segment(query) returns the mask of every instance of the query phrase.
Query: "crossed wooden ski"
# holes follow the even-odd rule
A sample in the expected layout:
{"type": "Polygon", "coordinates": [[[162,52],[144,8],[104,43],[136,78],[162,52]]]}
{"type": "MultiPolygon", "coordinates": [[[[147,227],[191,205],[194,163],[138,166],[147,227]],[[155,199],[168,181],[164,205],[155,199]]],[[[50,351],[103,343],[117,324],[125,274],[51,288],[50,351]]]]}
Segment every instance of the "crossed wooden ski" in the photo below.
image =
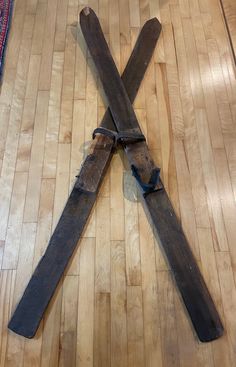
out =
{"type": "Polygon", "coordinates": [[[128,158],[131,168],[143,195],[143,202],[152,219],[161,244],[171,268],[177,285],[199,339],[204,342],[213,340],[221,336],[223,332],[223,327],[217,311],[188,244],[159,176],[159,171],[151,157],[131,104],[133,102],[145,71],[151,57],[161,30],[161,26],[157,19],[152,19],[145,24],[141,32],[121,80],[104,37],[98,20],[92,9],[85,7],[80,14],[80,24],[91,55],[94,61],[109,103],[109,107],[99,128],[95,130],[93,143],[89,154],[82,166],[80,173],[44,255],[38,265],[9,323],[9,328],[19,334],[29,338],[35,335],[41,319],[81,235],[84,227],[96,198],[99,188],[111,158],[115,144],[119,141],[122,145],[128,158]]]}

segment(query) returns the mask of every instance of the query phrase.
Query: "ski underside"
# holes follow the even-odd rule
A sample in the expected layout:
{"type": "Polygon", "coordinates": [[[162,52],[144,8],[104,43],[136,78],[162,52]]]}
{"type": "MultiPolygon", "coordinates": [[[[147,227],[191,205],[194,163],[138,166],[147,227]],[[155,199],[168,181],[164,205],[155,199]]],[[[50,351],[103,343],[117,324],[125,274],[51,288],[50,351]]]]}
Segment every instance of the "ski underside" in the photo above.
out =
{"type": "Polygon", "coordinates": [[[96,129],[90,152],[83,164],[71,193],[44,255],[37,266],[9,323],[9,328],[15,332],[28,338],[34,337],[45,310],[54,293],[60,279],[77,245],[97,196],[99,188],[113,154],[115,142],[120,141],[126,154],[132,170],[142,194],[144,207],[151,217],[161,246],[172,271],[173,276],[198,337],[203,342],[214,340],[221,336],[223,332],[223,327],[219,316],[175,213],[167,194],[159,177],[159,170],[155,165],[150,155],[131,104],[134,100],[148,64],[150,60],[162,27],[156,18],[149,20],[142,29],[121,79],[110,53],[97,18],[92,9],[85,7],[80,14],[80,22],[82,31],[95,64],[107,98],[109,106],[100,125],[100,129],[96,129]]]}

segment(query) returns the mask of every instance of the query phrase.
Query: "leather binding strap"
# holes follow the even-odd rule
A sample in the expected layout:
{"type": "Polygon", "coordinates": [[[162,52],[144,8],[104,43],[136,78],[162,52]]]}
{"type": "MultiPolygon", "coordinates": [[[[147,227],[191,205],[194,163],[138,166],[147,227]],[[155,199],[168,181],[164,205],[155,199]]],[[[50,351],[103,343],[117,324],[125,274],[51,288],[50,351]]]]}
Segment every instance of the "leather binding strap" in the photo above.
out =
{"type": "MultiPolygon", "coordinates": [[[[139,133],[133,132],[121,131],[119,132],[101,127],[99,127],[94,130],[92,136],[93,140],[97,134],[101,134],[113,138],[114,148],[116,148],[119,143],[123,145],[128,144],[134,144],[141,141],[147,141],[144,135],[139,133]]],[[[150,179],[148,183],[143,182],[136,166],[132,163],[131,167],[133,175],[136,179],[141,187],[144,195],[146,195],[157,190],[162,189],[162,185],[158,187],[160,180],[160,169],[157,167],[153,168],[151,174],[150,179]]]]}
{"type": "Polygon", "coordinates": [[[119,132],[102,127],[97,127],[93,132],[93,136],[92,134],[93,140],[97,134],[101,134],[113,138],[114,142],[114,148],[116,148],[119,143],[130,143],[135,143],[139,141],[146,141],[146,139],[144,135],[142,134],[138,134],[134,132],[127,132],[125,131],[119,132]]]}

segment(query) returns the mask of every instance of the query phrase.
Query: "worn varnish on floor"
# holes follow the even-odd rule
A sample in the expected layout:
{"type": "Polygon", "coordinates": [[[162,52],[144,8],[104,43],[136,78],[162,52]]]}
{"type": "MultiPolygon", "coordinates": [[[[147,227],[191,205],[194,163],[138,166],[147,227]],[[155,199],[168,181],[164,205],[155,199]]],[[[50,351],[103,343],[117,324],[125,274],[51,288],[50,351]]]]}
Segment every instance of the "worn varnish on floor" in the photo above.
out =
{"type": "Polygon", "coordinates": [[[128,0],[92,0],[88,2],[80,0],[16,0],[0,100],[1,119],[0,130],[0,256],[1,266],[0,289],[0,366],[168,366],[236,366],[236,297],[235,280],[236,258],[236,84],[230,44],[218,0],[128,0]],[[104,111],[103,96],[100,86],[94,78],[94,68],[90,59],[80,33],[76,42],[73,36],[79,12],[87,4],[97,12],[119,70],[123,70],[141,26],[148,18],[157,16],[163,26],[163,32],[135,103],[135,110],[157,164],[162,167],[162,177],[189,241],[222,317],[227,332],[221,339],[209,344],[199,344],[193,333],[168,269],[136,194],[135,186],[121,151],[115,155],[100,192],[100,196],[82,239],[80,247],[67,270],[35,339],[27,340],[7,331],[7,322],[27,283],[31,273],[45,249],[52,230],[56,224],[90,140],[92,131],[100,121],[104,111]]]}

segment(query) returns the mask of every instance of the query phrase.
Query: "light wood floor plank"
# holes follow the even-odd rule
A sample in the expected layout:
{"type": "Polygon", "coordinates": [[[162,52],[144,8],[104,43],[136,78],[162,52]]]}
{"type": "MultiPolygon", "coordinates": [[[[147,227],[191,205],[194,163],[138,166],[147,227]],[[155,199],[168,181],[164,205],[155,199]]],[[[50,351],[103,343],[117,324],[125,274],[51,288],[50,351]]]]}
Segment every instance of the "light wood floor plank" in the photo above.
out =
{"type": "Polygon", "coordinates": [[[152,229],[149,224],[144,211],[139,202],[138,208],[140,237],[141,270],[142,274],[142,284],[143,306],[144,330],[145,360],[146,367],[162,366],[161,336],[160,319],[160,312],[158,300],[158,292],[156,272],[155,245],[152,229]]]}
{"type": "Polygon", "coordinates": [[[128,345],[128,366],[135,367],[144,366],[145,355],[144,352],[144,342],[143,335],[144,331],[142,307],[142,290],[140,286],[127,286],[127,323],[128,345]]]}
{"type": "MultiPolygon", "coordinates": [[[[140,244],[138,222],[138,209],[137,202],[135,202],[129,198],[125,198],[125,233],[126,255],[126,262],[127,280],[127,284],[131,286],[141,286],[141,280],[140,257],[140,244]]],[[[137,196],[136,188],[134,185],[133,190],[135,190],[135,196],[137,196]]]]}
{"type": "Polygon", "coordinates": [[[214,239],[215,249],[226,250],[228,249],[228,243],[226,234],[225,229],[225,224],[223,218],[221,204],[219,194],[215,167],[213,154],[207,125],[206,114],[204,110],[196,110],[196,117],[199,140],[201,142],[200,147],[202,163],[204,178],[208,193],[208,199],[207,197],[209,207],[211,224],[214,235],[214,239]],[[211,186],[211,189],[208,187],[211,186]]]}
{"type": "Polygon", "coordinates": [[[0,363],[3,367],[6,363],[7,349],[8,335],[7,324],[12,310],[11,309],[12,303],[13,293],[15,282],[15,271],[9,270],[3,270],[5,271],[1,271],[0,283],[1,287],[0,289],[1,313],[0,317],[1,323],[0,346],[1,354],[0,363]]]}
{"type": "Polygon", "coordinates": [[[38,93],[36,112],[35,117],[35,121],[30,161],[29,174],[27,189],[24,217],[24,222],[36,222],[38,218],[38,214],[40,191],[43,165],[43,161],[45,142],[46,130],[48,107],[49,94],[46,90],[38,93]]]}
{"type": "Polygon", "coordinates": [[[180,80],[180,91],[183,109],[184,127],[185,131],[184,146],[186,153],[187,162],[190,174],[195,212],[196,222],[197,226],[204,227],[209,226],[209,221],[206,196],[206,193],[204,188],[203,175],[201,164],[201,160],[194,110],[194,102],[193,93],[191,93],[191,83],[188,72],[187,53],[187,48],[185,47],[183,30],[178,6],[172,6],[171,9],[172,20],[174,28],[174,32],[178,64],[178,68],[180,80]]]}
{"type": "Polygon", "coordinates": [[[71,26],[67,26],[66,31],[65,51],[64,58],[63,80],[62,95],[62,100],[70,100],[70,102],[73,98],[74,92],[75,66],[75,59],[76,41],[72,33],[72,29],[71,26]]]}
{"type": "Polygon", "coordinates": [[[63,285],[62,311],[62,317],[60,338],[60,342],[61,350],[59,358],[59,366],[74,366],[76,359],[76,346],[77,324],[78,300],[78,288],[79,280],[77,276],[66,276],[63,285]]]}
{"type": "Polygon", "coordinates": [[[24,211],[26,190],[27,186],[28,175],[25,173],[16,173],[15,176],[12,194],[11,206],[10,209],[8,222],[8,226],[5,244],[4,251],[2,266],[3,269],[16,269],[18,261],[18,257],[21,235],[22,226],[24,211]]]}
{"type": "Polygon", "coordinates": [[[160,314],[160,322],[161,342],[161,346],[163,366],[179,366],[179,356],[178,343],[176,321],[174,300],[173,289],[173,284],[170,275],[168,271],[157,271],[158,293],[158,299],[160,314]]]}
{"type": "Polygon", "coordinates": [[[111,200],[110,198],[111,212],[111,223],[110,227],[111,235],[111,240],[115,240],[120,241],[125,240],[125,220],[124,210],[123,187],[123,169],[122,154],[119,150],[119,153],[114,155],[112,160],[111,171],[111,182],[110,180],[111,186],[110,194],[111,200]]]}
{"type": "Polygon", "coordinates": [[[112,241],[111,246],[111,365],[115,367],[123,366],[126,367],[128,366],[127,325],[126,305],[127,305],[126,279],[125,260],[125,248],[124,241],[112,241]]]}
{"type": "Polygon", "coordinates": [[[111,322],[110,317],[111,319],[110,312],[110,293],[100,292],[102,293],[96,293],[95,306],[95,315],[94,338],[94,367],[111,366],[111,322]]]}
{"type": "Polygon", "coordinates": [[[81,245],[80,267],[79,282],[79,294],[78,315],[77,328],[78,326],[77,340],[77,344],[76,365],[84,367],[88,367],[93,366],[93,356],[94,334],[94,273],[95,257],[94,259],[95,251],[95,239],[91,238],[86,238],[81,245]]]}
{"type": "Polygon", "coordinates": [[[53,57],[53,53],[54,41],[56,21],[57,7],[57,0],[54,1],[48,1],[47,12],[45,24],[44,37],[42,48],[42,57],[40,74],[39,81],[39,90],[50,90],[51,74],[53,57]]]}
{"type": "Polygon", "coordinates": [[[68,5],[68,1],[70,0],[60,0],[58,3],[57,13],[56,24],[55,35],[54,46],[54,50],[57,51],[64,51],[65,47],[66,26],[67,21],[68,5]]]}
{"type": "Polygon", "coordinates": [[[33,55],[37,55],[42,54],[43,44],[43,40],[45,29],[45,25],[47,9],[47,2],[38,2],[36,14],[35,19],[34,31],[33,34],[32,47],[31,51],[33,55]]]}
{"type": "Polygon", "coordinates": [[[61,96],[62,82],[63,75],[64,53],[62,52],[56,52],[53,54],[51,84],[49,100],[48,113],[47,130],[46,134],[45,151],[44,158],[43,177],[48,178],[55,178],[56,174],[57,157],[58,143],[58,138],[60,123],[61,96]]]}
{"type": "Polygon", "coordinates": [[[109,198],[100,197],[97,202],[96,211],[96,242],[95,277],[95,289],[98,294],[103,293],[110,293],[110,229],[110,217],[109,198]]]}
{"type": "Polygon", "coordinates": [[[230,356],[231,364],[234,365],[235,361],[235,344],[236,340],[235,336],[236,328],[235,323],[235,319],[233,316],[236,304],[235,299],[236,295],[234,278],[229,255],[227,252],[222,252],[216,254],[217,265],[218,269],[220,283],[221,289],[223,306],[225,314],[225,322],[229,339],[230,356]]]}

